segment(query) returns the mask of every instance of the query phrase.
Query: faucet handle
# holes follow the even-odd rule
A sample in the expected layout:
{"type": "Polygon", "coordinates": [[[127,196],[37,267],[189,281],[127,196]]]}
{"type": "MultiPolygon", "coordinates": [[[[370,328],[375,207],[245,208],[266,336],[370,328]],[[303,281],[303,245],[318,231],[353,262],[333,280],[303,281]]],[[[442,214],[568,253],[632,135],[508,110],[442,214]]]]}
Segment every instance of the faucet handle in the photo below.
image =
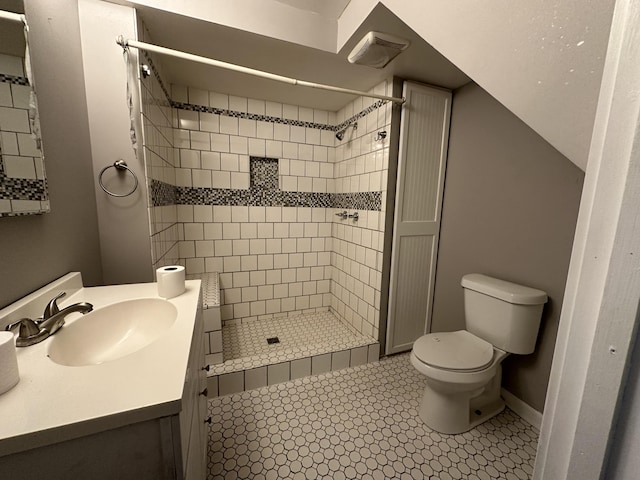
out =
{"type": "Polygon", "coordinates": [[[45,308],[42,319],[46,320],[59,312],[60,310],[57,304],[57,300],[65,296],[66,292],[62,291],[51,300],[49,302],[45,308]]]}
{"type": "Polygon", "coordinates": [[[40,330],[34,321],[28,318],[21,318],[21,319],[6,326],[5,330],[10,331],[19,326],[20,328],[18,337],[22,339],[26,338],[31,337],[39,333],[40,330]]]}

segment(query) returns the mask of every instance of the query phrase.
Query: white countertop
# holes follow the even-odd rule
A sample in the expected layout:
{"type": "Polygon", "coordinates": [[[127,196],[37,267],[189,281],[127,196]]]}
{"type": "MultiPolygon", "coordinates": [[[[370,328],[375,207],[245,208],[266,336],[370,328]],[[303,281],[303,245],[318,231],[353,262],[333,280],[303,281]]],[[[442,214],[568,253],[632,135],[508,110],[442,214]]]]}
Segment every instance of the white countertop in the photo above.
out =
{"type": "MultiPolygon", "coordinates": [[[[186,281],[187,288],[184,294],[169,300],[177,309],[178,315],[173,325],[154,342],[140,350],[122,358],[98,365],[82,366],[63,366],[55,363],[47,357],[48,344],[53,336],[38,344],[16,349],[21,380],[15,387],[0,396],[0,456],[6,455],[103,431],[138,422],[179,413],[200,291],[200,280],[186,281]]],[[[97,308],[124,300],[140,298],[158,298],[156,283],[80,288],[58,301],[60,308],[78,302],[90,302],[97,308]]],[[[78,312],[65,317],[67,326],[83,316],[78,312]]],[[[9,308],[0,311],[0,320],[9,308]]],[[[41,312],[41,304],[35,308],[41,312]]]]}

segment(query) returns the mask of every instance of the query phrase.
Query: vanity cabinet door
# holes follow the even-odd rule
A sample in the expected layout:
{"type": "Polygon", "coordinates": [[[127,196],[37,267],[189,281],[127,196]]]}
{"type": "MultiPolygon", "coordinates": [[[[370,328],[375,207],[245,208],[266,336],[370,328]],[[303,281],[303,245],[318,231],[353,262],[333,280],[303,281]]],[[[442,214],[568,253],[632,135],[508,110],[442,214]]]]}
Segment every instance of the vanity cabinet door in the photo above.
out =
{"type": "Polygon", "coordinates": [[[206,397],[206,373],[204,369],[205,353],[204,343],[206,339],[203,330],[202,314],[200,310],[195,325],[189,364],[189,385],[185,385],[184,408],[184,417],[181,413],[181,427],[184,480],[204,480],[206,476],[206,449],[207,441],[206,436],[207,432],[205,420],[207,402],[206,397]],[[188,438],[184,438],[182,431],[188,432],[188,438]]]}

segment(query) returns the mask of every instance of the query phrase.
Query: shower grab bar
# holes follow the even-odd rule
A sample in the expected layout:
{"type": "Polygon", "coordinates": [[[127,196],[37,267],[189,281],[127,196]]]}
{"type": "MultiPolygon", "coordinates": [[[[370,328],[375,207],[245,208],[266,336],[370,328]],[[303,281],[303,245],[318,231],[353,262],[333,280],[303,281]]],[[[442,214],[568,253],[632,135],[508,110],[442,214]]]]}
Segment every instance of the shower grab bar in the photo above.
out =
{"type": "Polygon", "coordinates": [[[407,99],[396,97],[382,95],[350,89],[300,80],[229,63],[176,50],[130,39],[126,39],[121,35],[116,38],[116,43],[124,49],[130,47],[184,59],[213,66],[273,80],[294,85],[356,95],[390,101],[395,103],[404,104],[407,99]]]}

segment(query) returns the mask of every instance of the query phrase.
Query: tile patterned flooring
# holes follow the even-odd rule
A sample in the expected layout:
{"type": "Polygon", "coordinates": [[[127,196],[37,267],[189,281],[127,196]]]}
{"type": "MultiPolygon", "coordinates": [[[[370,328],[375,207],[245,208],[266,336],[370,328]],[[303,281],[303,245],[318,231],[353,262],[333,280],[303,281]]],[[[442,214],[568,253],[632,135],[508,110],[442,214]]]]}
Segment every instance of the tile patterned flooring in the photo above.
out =
{"type": "Polygon", "coordinates": [[[417,411],[424,386],[424,379],[410,364],[408,354],[401,354],[365,365],[211,399],[208,406],[212,421],[210,426],[208,480],[247,478],[258,480],[291,479],[458,479],[481,480],[494,479],[525,480],[531,477],[536,453],[538,434],[534,428],[508,409],[499,415],[468,432],[456,435],[439,434],[426,427],[418,417],[417,411]]]}
{"type": "Polygon", "coordinates": [[[240,371],[336,351],[346,350],[374,343],[374,340],[352,332],[330,311],[326,310],[315,313],[286,317],[282,317],[239,324],[231,324],[223,326],[223,347],[225,363],[213,366],[210,375],[240,371]],[[268,345],[266,338],[278,337],[280,343],[268,345]]]}

